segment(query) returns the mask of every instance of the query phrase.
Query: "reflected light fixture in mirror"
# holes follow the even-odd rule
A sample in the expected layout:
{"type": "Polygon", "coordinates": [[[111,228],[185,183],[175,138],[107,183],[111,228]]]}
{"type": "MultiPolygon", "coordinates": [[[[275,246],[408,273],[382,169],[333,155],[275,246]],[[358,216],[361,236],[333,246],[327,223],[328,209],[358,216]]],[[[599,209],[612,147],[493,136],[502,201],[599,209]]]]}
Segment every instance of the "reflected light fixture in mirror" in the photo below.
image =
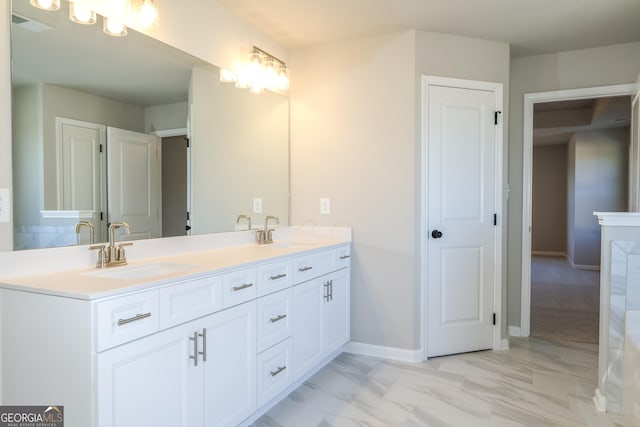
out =
{"type": "Polygon", "coordinates": [[[239,88],[248,88],[251,93],[260,94],[266,89],[275,92],[287,92],[289,88],[289,71],[285,63],[281,60],[259,48],[254,46],[252,51],[249,55],[249,61],[241,64],[237,67],[235,72],[227,69],[221,69],[219,78],[221,82],[233,82],[239,88]]]}
{"type": "MultiPolygon", "coordinates": [[[[148,29],[158,23],[158,15],[157,0],[69,0],[69,19],[77,24],[90,25],[96,23],[97,12],[103,14],[103,31],[108,35],[121,37],[127,35],[127,25],[133,25],[148,29]]],[[[40,9],[51,11],[60,10],[60,0],[30,0],[30,4],[40,9]]]]}
{"type": "Polygon", "coordinates": [[[30,0],[30,4],[35,7],[40,9],[52,11],[55,11],[60,9],[60,0],[30,0]]]}
{"type": "Polygon", "coordinates": [[[87,6],[86,5],[73,2],[69,2],[69,16],[70,20],[76,23],[86,25],[92,25],[96,23],[96,13],[87,6]]]}

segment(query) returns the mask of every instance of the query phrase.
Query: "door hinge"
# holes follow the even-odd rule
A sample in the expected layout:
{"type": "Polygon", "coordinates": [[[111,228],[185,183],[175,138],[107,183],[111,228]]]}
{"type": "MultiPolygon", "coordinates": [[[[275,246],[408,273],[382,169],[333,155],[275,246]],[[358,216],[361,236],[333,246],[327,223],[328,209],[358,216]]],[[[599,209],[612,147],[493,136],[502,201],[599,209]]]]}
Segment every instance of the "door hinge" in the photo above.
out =
{"type": "Polygon", "coordinates": [[[190,139],[188,138],[184,138],[186,142],[186,148],[190,148],[190,139]]]}
{"type": "Polygon", "coordinates": [[[493,313],[493,320],[492,318],[493,325],[496,325],[496,313],[493,313]]]}
{"type": "Polygon", "coordinates": [[[498,125],[498,115],[503,113],[500,111],[495,111],[494,114],[494,125],[498,125]]]}
{"type": "Polygon", "coordinates": [[[100,212],[100,220],[103,221],[104,220],[103,216],[103,212],[100,212]]]}
{"type": "Polygon", "coordinates": [[[186,219],[189,220],[190,220],[190,213],[188,210],[186,213],[186,219]]]}
{"type": "Polygon", "coordinates": [[[493,219],[494,226],[497,226],[497,213],[495,213],[494,212],[493,219]]]}
{"type": "Polygon", "coordinates": [[[103,144],[100,144],[99,147],[99,152],[102,153],[103,151],[103,144]]]}

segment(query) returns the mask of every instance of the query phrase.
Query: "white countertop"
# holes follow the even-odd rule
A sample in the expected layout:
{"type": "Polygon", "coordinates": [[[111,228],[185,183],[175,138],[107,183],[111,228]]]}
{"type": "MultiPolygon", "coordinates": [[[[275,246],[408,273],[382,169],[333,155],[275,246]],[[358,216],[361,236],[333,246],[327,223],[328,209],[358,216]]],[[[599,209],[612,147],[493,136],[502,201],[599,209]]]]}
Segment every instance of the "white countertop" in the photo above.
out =
{"type": "Polygon", "coordinates": [[[255,263],[272,261],[281,258],[336,247],[350,242],[350,239],[333,239],[280,241],[270,245],[247,244],[210,249],[159,257],[152,257],[130,262],[127,266],[109,267],[105,269],[87,268],[73,269],[29,275],[20,275],[13,277],[0,277],[0,288],[31,292],[85,300],[92,300],[150,288],[183,280],[195,278],[211,274],[216,274],[255,263]],[[152,264],[170,264],[185,268],[167,271],[140,279],[131,278],[100,277],[101,272],[114,272],[137,268],[152,264]]]}

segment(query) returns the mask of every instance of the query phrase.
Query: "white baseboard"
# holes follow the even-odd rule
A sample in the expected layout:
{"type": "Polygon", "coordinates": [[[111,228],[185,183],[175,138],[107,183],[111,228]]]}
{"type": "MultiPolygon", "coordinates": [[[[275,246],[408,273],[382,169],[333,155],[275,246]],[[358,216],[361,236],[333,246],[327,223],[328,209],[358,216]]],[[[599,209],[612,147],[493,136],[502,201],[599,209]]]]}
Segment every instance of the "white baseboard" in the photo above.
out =
{"type": "Polygon", "coordinates": [[[509,337],[520,337],[522,336],[521,329],[520,327],[511,325],[509,326],[508,327],[508,331],[509,337]]]}
{"type": "Polygon", "coordinates": [[[503,338],[502,340],[501,338],[500,347],[496,350],[500,350],[502,351],[511,349],[510,348],[510,343],[508,338],[503,338]]]}
{"type": "Polygon", "coordinates": [[[347,345],[344,352],[361,355],[412,363],[416,363],[421,362],[425,359],[422,350],[409,350],[363,343],[350,341],[347,345]]]}
{"type": "Polygon", "coordinates": [[[536,256],[557,257],[567,257],[567,254],[564,252],[543,251],[531,251],[531,255],[536,256]]]}
{"type": "Polygon", "coordinates": [[[575,264],[572,259],[567,258],[573,268],[582,270],[599,271],[600,271],[600,266],[598,265],[585,265],[575,264]]]}
{"type": "Polygon", "coordinates": [[[598,387],[595,391],[595,394],[593,398],[594,403],[598,412],[606,412],[607,408],[607,402],[606,397],[602,395],[598,387]]]}

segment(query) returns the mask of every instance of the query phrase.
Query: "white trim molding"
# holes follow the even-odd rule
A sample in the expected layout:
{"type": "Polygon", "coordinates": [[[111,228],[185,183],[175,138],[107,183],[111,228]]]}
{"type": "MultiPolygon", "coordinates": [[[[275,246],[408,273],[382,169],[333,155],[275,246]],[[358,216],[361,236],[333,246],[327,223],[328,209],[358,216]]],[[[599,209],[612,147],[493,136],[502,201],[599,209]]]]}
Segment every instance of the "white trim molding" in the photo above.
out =
{"type": "Polygon", "coordinates": [[[509,337],[520,337],[522,336],[521,329],[520,327],[512,325],[509,325],[508,328],[509,337]]]}
{"type": "Polygon", "coordinates": [[[605,226],[640,226],[640,213],[636,212],[594,212],[594,215],[597,216],[599,224],[605,226]]]}
{"type": "Polygon", "coordinates": [[[157,136],[161,138],[187,135],[188,131],[187,128],[175,128],[177,129],[157,130],[150,133],[151,134],[157,136]]]}
{"type": "Polygon", "coordinates": [[[533,146],[533,116],[534,104],[541,102],[561,101],[631,95],[635,94],[637,89],[635,83],[609,86],[532,93],[524,94],[523,141],[523,184],[522,235],[521,286],[521,312],[520,329],[523,337],[528,337],[530,333],[531,275],[531,236],[532,214],[532,168],[533,146]]]}
{"type": "Polygon", "coordinates": [[[412,363],[417,363],[421,362],[425,359],[423,351],[421,349],[411,350],[401,349],[392,347],[388,347],[351,341],[347,345],[344,351],[348,353],[367,356],[412,363]]]}
{"type": "Polygon", "coordinates": [[[93,218],[95,211],[89,210],[43,210],[40,211],[42,218],[47,219],[80,219],[93,218]]]}

